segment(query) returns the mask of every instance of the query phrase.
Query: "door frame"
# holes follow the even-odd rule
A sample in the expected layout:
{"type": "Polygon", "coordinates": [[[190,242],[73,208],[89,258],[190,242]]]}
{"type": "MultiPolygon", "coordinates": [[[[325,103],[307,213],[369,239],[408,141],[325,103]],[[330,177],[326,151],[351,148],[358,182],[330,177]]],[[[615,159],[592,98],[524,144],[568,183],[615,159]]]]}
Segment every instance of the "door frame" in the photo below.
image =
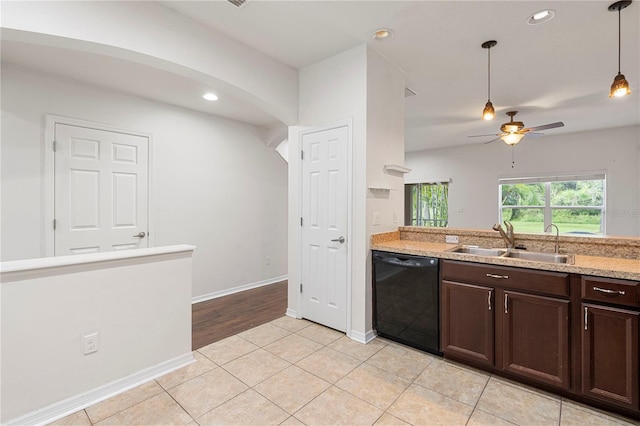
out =
{"type": "Polygon", "coordinates": [[[44,154],[44,159],[42,193],[42,228],[43,236],[42,240],[44,245],[42,249],[45,257],[55,257],[55,232],[53,228],[53,221],[55,217],[55,158],[53,147],[56,124],[61,124],[132,135],[146,138],[148,142],[148,168],[147,201],[148,205],[147,214],[148,247],[155,247],[155,230],[153,218],[153,193],[152,188],[153,166],[153,139],[151,134],[146,133],[118,126],[68,117],[45,114],[45,129],[42,150],[44,154]]]}
{"type": "MultiPolygon", "coordinates": [[[[298,216],[302,218],[304,190],[302,183],[303,181],[303,165],[301,159],[303,137],[308,134],[331,130],[343,127],[347,127],[347,229],[345,234],[347,247],[346,293],[346,335],[351,338],[352,294],[352,280],[353,246],[352,241],[353,229],[353,120],[349,118],[317,127],[306,127],[298,132],[297,139],[297,161],[300,161],[298,169],[298,216]]],[[[296,291],[297,299],[298,314],[302,319],[304,316],[302,298],[300,291],[296,291]]],[[[298,253],[302,253],[303,236],[304,230],[301,226],[297,241],[298,253]]],[[[302,263],[302,256],[298,255],[298,271],[300,271],[300,281],[304,282],[302,263]]]]}

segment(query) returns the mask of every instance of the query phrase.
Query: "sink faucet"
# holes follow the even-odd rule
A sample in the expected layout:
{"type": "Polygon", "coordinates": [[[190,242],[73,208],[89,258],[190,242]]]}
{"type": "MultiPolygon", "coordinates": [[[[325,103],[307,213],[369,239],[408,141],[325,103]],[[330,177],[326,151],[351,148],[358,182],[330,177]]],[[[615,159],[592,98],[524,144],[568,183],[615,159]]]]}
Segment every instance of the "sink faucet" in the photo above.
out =
{"type": "Polygon", "coordinates": [[[555,227],[556,232],[555,247],[555,253],[558,254],[559,252],[559,230],[558,226],[552,223],[545,228],[545,232],[548,232],[551,227],[555,227]]]}
{"type": "Polygon", "coordinates": [[[504,221],[507,231],[505,232],[501,225],[497,223],[493,225],[492,229],[498,231],[505,242],[507,249],[513,249],[515,246],[515,238],[512,224],[508,221],[504,221]]]}

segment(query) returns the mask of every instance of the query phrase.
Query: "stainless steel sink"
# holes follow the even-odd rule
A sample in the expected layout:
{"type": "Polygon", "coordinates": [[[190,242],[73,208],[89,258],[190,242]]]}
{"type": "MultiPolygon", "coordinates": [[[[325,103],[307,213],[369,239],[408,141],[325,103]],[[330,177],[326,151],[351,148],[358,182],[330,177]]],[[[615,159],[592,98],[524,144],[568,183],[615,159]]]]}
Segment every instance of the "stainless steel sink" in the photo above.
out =
{"type": "Polygon", "coordinates": [[[468,254],[482,256],[492,256],[496,257],[505,254],[506,250],[505,249],[487,248],[483,248],[471,246],[462,246],[451,250],[451,252],[458,253],[468,254]]]}
{"type": "Polygon", "coordinates": [[[511,258],[525,260],[550,263],[572,264],[574,263],[574,259],[572,255],[538,252],[534,252],[519,250],[513,250],[509,252],[505,252],[503,256],[507,258],[511,258]]]}
{"type": "Polygon", "coordinates": [[[469,255],[493,257],[501,257],[531,261],[561,264],[574,264],[574,255],[539,252],[535,252],[515,249],[511,250],[500,248],[484,248],[473,246],[460,246],[448,251],[454,253],[469,254],[469,255]]]}

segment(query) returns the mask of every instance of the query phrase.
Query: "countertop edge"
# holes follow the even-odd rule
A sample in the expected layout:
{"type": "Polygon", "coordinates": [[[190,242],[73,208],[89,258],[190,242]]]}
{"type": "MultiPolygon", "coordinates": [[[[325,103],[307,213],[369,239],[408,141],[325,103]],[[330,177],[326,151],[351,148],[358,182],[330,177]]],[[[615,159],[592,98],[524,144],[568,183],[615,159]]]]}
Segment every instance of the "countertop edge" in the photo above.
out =
{"type": "Polygon", "coordinates": [[[422,256],[434,257],[442,259],[464,261],[476,263],[515,267],[557,272],[561,272],[640,281],[640,260],[623,259],[576,255],[574,264],[559,264],[499,257],[490,257],[452,252],[448,251],[460,245],[457,244],[446,244],[399,240],[373,244],[371,250],[422,256]],[[628,269],[637,267],[637,273],[628,269]],[[594,263],[601,266],[588,266],[594,263]]]}

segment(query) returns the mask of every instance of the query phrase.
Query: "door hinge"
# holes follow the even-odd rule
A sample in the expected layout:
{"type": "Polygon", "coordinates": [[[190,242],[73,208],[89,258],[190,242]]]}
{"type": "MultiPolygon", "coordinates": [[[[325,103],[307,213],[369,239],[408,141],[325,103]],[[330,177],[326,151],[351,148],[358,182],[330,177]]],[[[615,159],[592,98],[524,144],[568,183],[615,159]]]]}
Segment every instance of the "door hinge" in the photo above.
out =
{"type": "Polygon", "coordinates": [[[53,141],[52,146],[53,152],[56,152],[57,148],[57,142],[55,141],[53,141]]]}
{"type": "Polygon", "coordinates": [[[53,230],[56,230],[57,224],[57,220],[55,219],[53,219],[53,230]]]}
{"type": "Polygon", "coordinates": [[[302,293],[302,282],[300,285],[300,293],[302,293]]]}
{"type": "Polygon", "coordinates": [[[301,160],[304,160],[304,151],[301,151],[301,160]]]}
{"type": "Polygon", "coordinates": [[[301,216],[300,221],[300,226],[303,226],[303,219],[301,216]]]}

